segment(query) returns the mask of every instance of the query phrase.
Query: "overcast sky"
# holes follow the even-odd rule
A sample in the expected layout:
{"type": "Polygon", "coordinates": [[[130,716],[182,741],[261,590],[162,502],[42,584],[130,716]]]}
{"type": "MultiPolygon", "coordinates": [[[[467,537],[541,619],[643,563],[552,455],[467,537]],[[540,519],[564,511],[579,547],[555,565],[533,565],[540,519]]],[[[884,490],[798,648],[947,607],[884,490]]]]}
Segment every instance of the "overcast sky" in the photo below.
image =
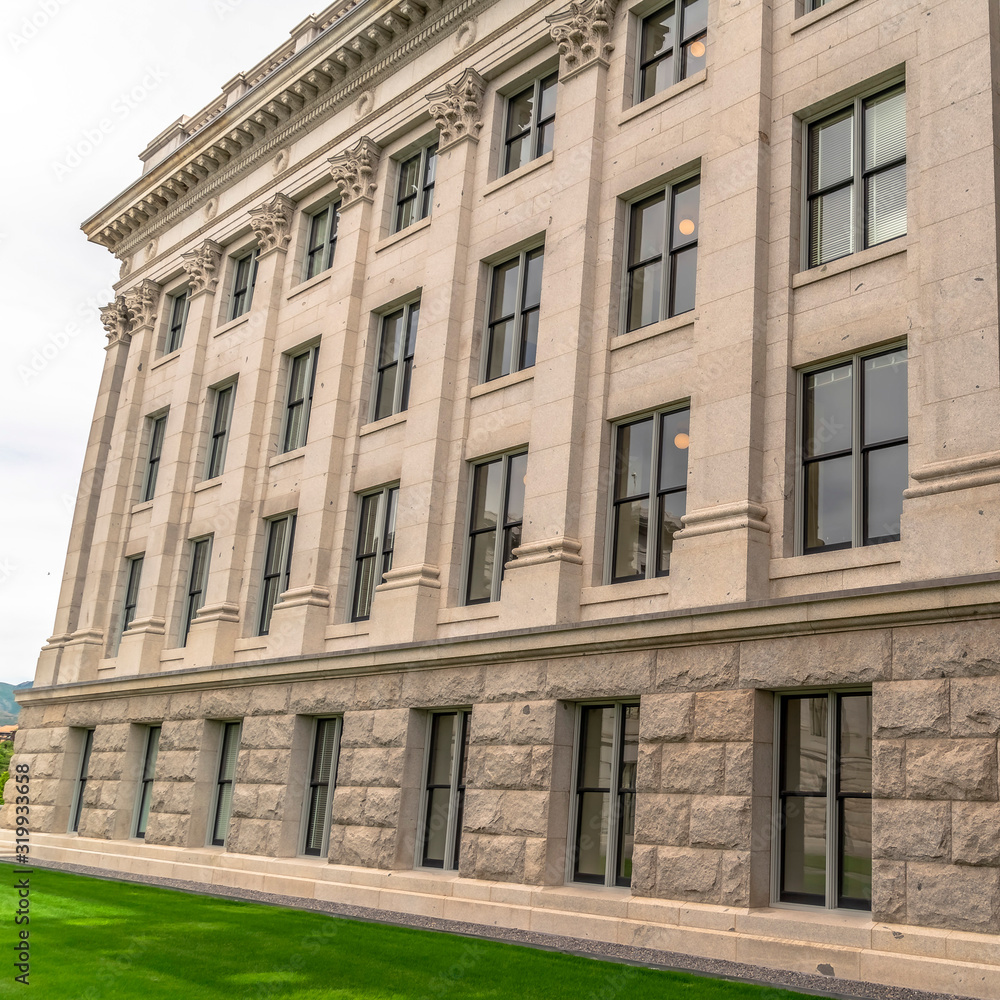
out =
{"type": "Polygon", "coordinates": [[[321,0],[174,0],[168,5],[115,0],[6,0],[0,12],[0,92],[8,94],[6,137],[0,148],[0,187],[6,198],[0,217],[0,313],[2,317],[0,389],[0,681],[15,683],[32,679],[39,648],[52,632],[76,492],[104,358],[105,335],[97,310],[110,300],[120,264],[106,249],[87,242],[78,226],[140,175],[138,154],[154,136],[182,114],[193,114],[220,94],[222,83],[249,68],[288,38],[291,28],[325,6],[321,0]]]}

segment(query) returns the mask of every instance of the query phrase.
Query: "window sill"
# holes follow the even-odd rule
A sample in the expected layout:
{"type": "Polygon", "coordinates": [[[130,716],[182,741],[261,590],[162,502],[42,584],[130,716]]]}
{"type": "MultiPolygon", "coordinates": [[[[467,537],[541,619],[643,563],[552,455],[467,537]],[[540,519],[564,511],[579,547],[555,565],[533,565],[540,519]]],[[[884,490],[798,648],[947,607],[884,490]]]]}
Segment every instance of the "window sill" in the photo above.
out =
{"type": "Polygon", "coordinates": [[[617,123],[619,127],[646,113],[660,108],[663,104],[705,82],[707,78],[707,68],[702,69],[688,78],[677,83],[633,106],[621,114],[617,123]]]}
{"type": "Polygon", "coordinates": [[[831,15],[840,11],[858,1],[856,0],[831,0],[827,4],[804,14],[794,20],[789,31],[794,35],[831,15]]]}
{"type": "Polygon", "coordinates": [[[234,651],[239,652],[248,652],[258,650],[264,650],[268,648],[268,636],[257,636],[237,638],[234,643],[234,651]]]}
{"type": "Polygon", "coordinates": [[[437,618],[438,624],[444,624],[494,619],[499,618],[500,614],[500,601],[480,604],[441,609],[438,613],[437,618]]]}
{"type": "Polygon", "coordinates": [[[129,513],[133,516],[144,511],[151,510],[155,501],[151,499],[151,500],[140,502],[133,505],[129,513]]]}
{"type": "Polygon", "coordinates": [[[407,417],[407,411],[403,410],[398,413],[370,422],[362,426],[359,432],[359,437],[363,437],[405,422],[407,417]]]}
{"type": "Polygon", "coordinates": [[[306,446],[305,446],[277,455],[271,458],[268,463],[268,467],[271,468],[302,458],[305,454],[306,446]]]}
{"type": "Polygon", "coordinates": [[[213,333],[213,337],[217,337],[225,334],[237,327],[249,321],[251,313],[249,311],[238,317],[228,321],[217,328],[213,333]]]}
{"type": "Polygon", "coordinates": [[[620,334],[612,338],[609,346],[612,351],[668,333],[694,325],[697,318],[693,310],[689,311],[648,326],[624,334],[620,334]]]}
{"type": "Polygon", "coordinates": [[[210,479],[204,480],[194,485],[193,490],[195,493],[215,488],[221,485],[222,481],[222,475],[210,479]]]}
{"type": "Polygon", "coordinates": [[[533,379],[533,366],[510,374],[496,378],[473,387],[470,391],[470,398],[476,398],[508,387],[513,385],[533,379]]]}
{"type": "Polygon", "coordinates": [[[427,229],[431,223],[431,217],[429,214],[427,217],[412,224],[397,232],[390,235],[375,245],[374,252],[376,254],[395,245],[410,236],[427,229]]]}
{"type": "Polygon", "coordinates": [[[328,280],[332,275],[332,268],[329,268],[324,271],[301,283],[294,287],[286,296],[286,300],[290,300],[310,290],[328,280]]]}
{"type": "Polygon", "coordinates": [[[487,185],[481,194],[484,199],[507,185],[516,181],[527,175],[552,163],[554,158],[554,151],[550,151],[536,158],[523,166],[499,177],[487,185]]]}
{"type": "Polygon", "coordinates": [[[792,276],[792,288],[799,288],[838,274],[899,254],[905,254],[910,243],[905,235],[882,244],[857,252],[827,263],[802,271],[792,276]]]}
{"type": "Polygon", "coordinates": [[[355,637],[366,636],[370,633],[370,623],[367,619],[366,621],[352,622],[331,625],[326,628],[325,635],[326,640],[355,637]]]}
{"type": "Polygon", "coordinates": [[[581,605],[591,605],[609,603],[653,596],[667,596],[669,592],[669,576],[617,583],[610,583],[595,587],[582,588],[580,601],[581,605]]]}
{"type": "Polygon", "coordinates": [[[150,364],[150,369],[151,371],[177,360],[180,356],[180,348],[176,349],[176,350],[157,359],[150,364]]]}
{"type": "Polygon", "coordinates": [[[879,565],[900,563],[902,542],[888,542],[879,544],[840,549],[829,552],[818,552],[771,560],[769,578],[774,580],[840,571],[879,565]]]}

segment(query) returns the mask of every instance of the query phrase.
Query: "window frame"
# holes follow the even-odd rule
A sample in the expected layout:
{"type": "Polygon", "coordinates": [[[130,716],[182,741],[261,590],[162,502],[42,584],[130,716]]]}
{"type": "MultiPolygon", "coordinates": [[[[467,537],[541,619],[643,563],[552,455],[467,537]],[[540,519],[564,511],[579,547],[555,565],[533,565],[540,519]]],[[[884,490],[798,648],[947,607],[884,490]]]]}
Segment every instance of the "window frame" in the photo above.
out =
{"type": "Polygon", "coordinates": [[[438,150],[439,143],[435,141],[396,161],[396,188],[392,211],[391,234],[399,233],[432,215],[434,191],[435,187],[438,150]],[[411,195],[403,195],[403,185],[406,167],[416,159],[418,181],[417,190],[411,195]],[[413,202],[417,203],[416,212],[408,222],[402,223],[403,207],[413,202]]]}
{"type": "Polygon", "coordinates": [[[683,59],[678,57],[678,48],[683,50],[688,45],[700,41],[705,45],[706,51],[700,56],[694,57],[707,61],[707,39],[708,27],[706,17],[706,27],[685,38],[683,27],[683,0],[669,0],[665,3],[659,3],[636,14],[637,18],[632,106],[637,106],[652,99],[678,83],[689,79],[704,68],[704,64],[691,72],[682,73],[683,59]],[[647,97],[643,97],[644,85],[644,70],[661,62],[667,57],[663,54],[644,61],[643,56],[647,23],[659,15],[673,3],[675,23],[680,20],[682,30],[675,32],[678,40],[671,49],[672,66],[671,81],[664,87],[654,91],[647,97]]]}
{"type": "Polygon", "coordinates": [[[391,568],[394,549],[395,529],[398,507],[399,481],[381,487],[356,494],[358,502],[356,520],[354,555],[352,563],[350,622],[366,621],[370,618],[375,589],[382,581],[386,572],[391,568]],[[368,613],[360,614],[358,609],[364,606],[358,601],[362,596],[359,591],[365,584],[361,563],[370,559],[381,560],[382,568],[377,584],[372,576],[371,592],[367,596],[368,613]],[[376,498],[374,539],[375,547],[374,551],[362,553],[358,551],[361,545],[366,503],[372,498],[376,498]],[[392,526],[391,534],[386,531],[387,524],[392,526]]]}
{"type": "Polygon", "coordinates": [[[235,780],[242,737],[242,720],[222,722],[222,730],[218,755],[218,765],[216,771],[215,792],[209,827],[209,846],[225,847],[228,839],[228,829],[231,822],[231,813],[235,780]],[[225,833],[220,839],[217,834],[227,784],[231,790],[225,812],[225,833]],[[232,760],[232,776],[226,776],[227,751],[231,735],[235,743],[235,753],[232,760]]]}
{"type": "MultiPolygon", "coordinates": [[[[641,700],[637,698],[577,703],[574,724],[573,758],[571,781],[571,802],[566,862],[566,880],[567,884],[613,887],[626,887],[631,885],[631,874],[627,881],[618,876],[624,835],[623,792],[632,794],[632,835],[634,848],[635,816],[637,797],[637,762],[631,789],[623,785],[626,709],[634,708],[641,713],[641,700]],[[614,709],[615,734],[612,749],[611,779],[608,789],[581,787],[581,781],[585,711],[595,709],[614,709]],[[578,871],[579,843],[581,832],[582,794],[595,791],[608,793],[610,804],[608,819],[609,838],[603,877],[582,875],[578,871]]],[[[639,746],[638,729],[636,735],[636,753],[639,746]]]]}
{"type": "Polygon", "coordinates": [[[304,255],[302,275],[302,280],[306,282],[330,269],[334,262],[339,231],[341,201],[338,199],[321,206],[308,214],[305,235],[304,255]],[[328,225],[327,233],[322,241],[316,243],[316,230],[319,218],[328,214],[331,221],[328,225]],[[320,255],[320,266],[313,270],[314,259],[320,255]]]}
{"type": "Polygon", "coordinates": [[[470,606],[492,603],[500,600],[501,588],[504,571],[503,553],[506,547],[505,540],[508,532],[515,528],[523,528],[523,507],[520,521],[508,521],[507,514],[512,460],[524,456],[525,460],[525,478],[527,473],[528,446],[524,445],[505,452],[467,462],[469,469],[469,482],[466,517],[465,542],[462,571],[462,606],[470,606]],[[481,467],[492,464],[501,460],[501,474],[502,482],[500,504],[504,512],[503,521],[492,528],[473,529],[474,506],[476,499],[476,471],[481,467]],[[489,599],[469,600],[471,579],[474,536],[494,531],[494,570],[491,580],[491,595],[489,599]],[[495,570],[499,564],[499,574],[495,570]]]}
{"type": "Polygon", "coordinates": [[[379,334],[377,340],[373,365],[373,376],[369,407],[369,423],[407,411],[412,379],[413,362],[418,331],[421,299],[416,298],[378,315],[379,334]],[[402,313],[402,332],[398,343],[400,354],[395,354],[390,362],[382,365],[382,358],[388,321],[402,313]],[[384,374],[391,368],[395,369],[392,404],[390,412],[379,415],[379,406],[384,374]]]}
{"type": "Polygon", "coordinates": [[[255,246],[232,257],[233,263],[233,274],[227,316],[227,320],[232,321],[245,315],[251,310],[257,274],[260,250],[260,246],[255,246]],[[242,268],[243,264],[247,264],[246,272],[242,268]]]}
{"type": "Polygon", "coordinates": [[[210,534],[199,538],[189,540],[190,550],[190,557],[187,592],[185,597],[180,640],[180,647],[186,647],[191,625],[195,619],[199,608],[204,604],[210,572],[211,554],[214,536],[210,534]]]}
{"type": "Polygon", "coordinates": [[[155,724],[146,727],[146,736],[143,754],[143,767],[140,774],[138,791],[131,836],[136,839],[144,839],[148,828],[148,821],[151,804],[152,785],[155,779],[155,765],[159,749],[159,744],[162,734],[162,724],[155,724]]]}
{"type": "Polygon", "coordinates": [[[114,656],[118,652],[123,636],[137,616],[136,612],[141,584],[141,579],[145,553],[140,553],[126,558],[125,581],[121,614],[114,646],[114,656]]]}
{"type": "Polygon", "coordinates": [[[280,601],[280,595],[289,588],[291,561],[294,549],[294,539],[297,516],[297,512],[287,512],[265,520],[266,525],[260,588],[258,596],[257,629],[256,636],[265,636],[269,634],[271,617],[274,608],[280,601]],[[277,527],[278,523],[286,523],[288,528],[281,540],[281,548],[276,558],[278,566],[275,571],[269,571],[277,527]],[[278,580],[278,589],[274,591],[272,602],[267,602],[270,580],[278,580]]]}
{"type": "Polygon", "coordinates": [[[909,470],[909,399],[907,399],[907,437],[882,440],[873,445],[863,445],[864,412],[864,361],[907,349],[907,367],[909,362],[907,341],[903,340],[817,363],[797,370],[796,460],[794,525],[795,531],[794,555],[809,555],[846,550],[899,541],[900,537],[874,536],[872,540],[866,540],[864,518],[869,476],[865,471],[865,459],[868,453],[902,444],[907,446],[907,470],[909,470]],[[844,451],[826,455],[805,457],[806,408],[807,404],[806,379],[810,376],[852,364],[852,427],[850,455],[852,459],[851,520],[851,542],[809,548],[806,544],[807,519],[806,512],[806,466],[848,454],[844,451]]]}
{"type": "Polygon", "coordinates": [[[148,502],[154,500],[165,435],[165,428],[169,412],[165,410],[156,414],[151,415],[146,418],[147,437],[146,460],[143,476],[140,502],[148,502]]]}
{"type": "Polygon", "coordinates": [[[480,383],[484,384],[534,367],[537,359],[537,342],[540,331],[542,281],[544,277],[545,242],[533,242],[517,251],[489,264],[488,282],[480,367],[480,383]],[[491,318],[493,307],[497,294],[496,280],[498,271],[517,260],[517,285],[513,312],[496,319],[491,318]],[[509,345],[505,347],[500,372],[490,375],[490,363],[493,351],[494,328],[509,322],[514,322],[514,330],[509,345]],[[525,306],[529,261],[541,258],[538,304],[525,306]],[[535,356],[529,365],[525,363],[526,340],[525,335],[529,315],[536,313],[539,321],[536,329],[535,356]]]}
{"type": "Polygon", "coordinates": [[[84,741],[80,751],[79,763],[70,814],[68,832],[78,834],[82,814],[83,802],[86,786],[89,780],[89,771],[90,759],[93,749],[95,728],[84,729],[84,741]]]}
{"type": "Polygon", "coordinates": [[[343,716],[314,717],[311,738],[311,754],[305,784],[299,856],[312,857],[325,857],[329,851],[329,839],[332,822],[332,809],[338,768],[343,716]],[[325,781],[317,779],[317,760],[324,723],[333,726],[330,772],[325,781]],[[316,810],[319,806],[319,789],[326,787],[325,813],[322,820],[320,845],[317,849],[310,846],[310,831],[316,810]]]}
{"type": "Polygon", "coordinates": [[[188,315],[190,303],[190,289],[185,287],[174,294],[170,296],[170,306],[164,343],[163,356],[172,353],[182,346],[188,315]]]}
{"type": "Polygon", "coordinates": [[[213,397],[212,420],[203,479],[206,481],[222,475],[225,470],[225,463],[232,423],[238,379],[232,379],[224,384],[213,388],[213,397]]]}
{"type": "MultiPolygon", "coordinates": [[[[604,584],[609,585],[668,577],[670,569],[660,572],[658,557],[651,559],[650,555],[659,552],[660,498],[685,492],[685,514],[687,510],[687,482],[690,471],[690,400],[649,411],[622,418],[611,423],[610,457],[611,463],[608,490],[608,507],[605,555],[604,584]],[[642,499],[638,493],[631,497],[616,498],[619,429],[652,419],[651,460],[647,496],[650,511],[656,510],[656,535],[650,541],[650,530],[647,526],[647,557],[645,574],[619,578],[615,577],[615,566],[619,528],[617,513],[617,507],[642,499]],[[687,452],[687,464],[684,487],[659,488],[659,470],[661,462],[662,428],[665,416],[688,413],[688,446],[683,450],[687,452]]],[[[647,524],[653,523],[651,512],[647,524]]]]}
{"type": "Polygon", "coordinates": [[[502,177],[522,168],[554,149],[554,128],[553,132],[553,146],[549,149],[540,149],[540,145],[544,144],[543,127],[554,122],[557,115],[559,72],[557,68],[537,71],[528,84],[523,86],[518,86],[503,97],[502,128],[500,148],[500,169],[497,176],[502,177]],[[511,146],[525,136],[524,131],[517,135],[511,136],[511,119],[515,101],[531,91],[532,111],[526,139],[533,154],[524,162],[511,165],[510,158],[511,146]],[[556,92],[555,106],[551,114],[541,119],[541,93],[544,85],[551,83],[556,92]]]}
{"type": "MultiPolygon", "coordinates": [[[[812,912],[836,910],[867,913],[872,906],[857,905],[856,898],[841,896],[840,881],[843,870],[842,800],[849,798],[872,801],[872,793],[841,794],[840,774],[842,769],[841,738],[841,706],[843,697],[867,696],[869,700],[869,736],[872,736],[872,687],[863,685],[847,685],[816,689],[797,689],[775,693],[773,740],[772,827],[776,834],[771,839],[771,906],[812,912]],[[806,902],[799,899],[783,898],[785,830],[783,800],[789,798],[817,797],[817,793],[798,791],[782,792],[784,755],[786,751],[783,728],[785,715],[784,706],[790,699],[817,699],[823,697],[835,707],[832,712],[828,706],[826,715],[827,733],[825,810],[824,894],[822,902],[806,902]]],[[[797,896],[810,895],[805,893],[788,893],[797,896]]]]}
{"type": "MultiPolygon", "coordinates": [[[[907,231],[891,238],[867,245],[867,227],[866,184],[868,177],[885,172],[901,164],[904,168],[904,191],[907,203],[907,230],[909,226],[909,190],[905,171],[907,155],[865,172],[864,117],[865,102],[900,89],[904,96],[904,136],[908,141],[906,95],[907,89],[905,75],[895,74],[874,86],[868,86],[845,99],[828,105],[823,110],[802,119],[802,152],[801,177],[802,189],[800,239],[801,251],[800,270],[806,271],[821,267],[873,247],[882,245],[906,237],[907,231]],[[850,181],[838,182],[814,192],[810,191],[810,141],[811,129],[851,108],[852,124],[852,173],[850,181]],[[814,199],[841,187],[846,187],[849,182],[852,192],[851,250],[842,255],[812,262],[811,227],[811,204],[814,199]]],[[[821,9],[819,4],[809,10],[821,9]]]]}
{"type": "Polygon", "coordinates": [[[415,846],[415,867],[437,871],[457,871],[459,867],[462,829],[467,782],[468,754],[470,743],[471,707],[431,710],[428,714],[421,780],[421,792],[419,812],[419,825],[415,846]],[[433,758],[435,746],[435,720],[447,716],[455,716],[459,726],[458,736],[454,741],[454,752],[452,756],[449,785],[431,783],[433,758]],[[432,791],[445,788],[449,790],[443,858],[440,865],[427,859],[428,835],[431,831],[430,815],[433,802],[432,791]]]}
{"type": "Polygon", "coordinates": [[[308,432],[315,385],[319,346],[318,342],[307,347],[286,353],[286,386],[282,425],[278,454],[285,454],[305,446],[308,442],[308,432]],[[302,384],[307,387],[305,395],[293,399],[292,394],[294,390],[296,365],[301,359],[305,359],[306,374],[302,384]],[[303,415],[298,436],[301,440],[293,440],[295,410],[299,407],[303,407],[303,415]]]}

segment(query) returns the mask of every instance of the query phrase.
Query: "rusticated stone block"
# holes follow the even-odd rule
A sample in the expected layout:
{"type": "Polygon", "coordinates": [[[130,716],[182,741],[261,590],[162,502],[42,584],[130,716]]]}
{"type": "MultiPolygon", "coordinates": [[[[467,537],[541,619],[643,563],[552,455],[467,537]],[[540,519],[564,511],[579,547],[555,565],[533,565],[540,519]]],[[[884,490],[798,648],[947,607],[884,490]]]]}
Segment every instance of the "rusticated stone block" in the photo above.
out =
{"type": "Polygon", "coordinates": [[[545,666],[538,662],[504,663],[491,664],[485,675],[484,686],[484,697],[486,702],[515,702],[522,699],[531,701],[545,697],[545,666]]]}
{"type": "Polygon", "coordinates": [[[291,747],[295,721],[295,716],[260,715],[244,719],[240,736],[240,750],[265,749],[287,749],[291,747]]]}
{"type": "Polygon", "coordinates": [[[650,897],[655,895],[657,875],[657,846],[636,844],[633,850],[633,858],[631,882],[631,889],[633,896],[650,897]]]}
{"type": "Polygon", "coordinates": [[[128,718],[129,698],[114,698],[100,702],[100,724],[111,724],[125,722],[128,718]]]}
{"type": "Polygon", "coordinates": [[[711,903],[719,901],[720,891],[722,852],[715,850],[707,850],[673,847],[658,847],[656,896],[663,898],[711,903]]]}
{"type": "MultiPolygon", "coordinates": [[[[100,722],[100,705],[92,702],[77,702],[66,705],[64,709],[65,723],[67,727],[86,728],[95,728],[100,722]]],[[[25,709],[21,709],[18,720],[19,726],[28,726],[25,716],[25,709]]]]}
{"type": "Polygon", "coordinates": [[[127,718],[130,722],[144,724],[159,722],[167,718],[170,698],[165,694],[149,694],[129,700],[127,718]]]}
{"type": "Polygon", "coordinates": [[[115,817],[115,812],[110,809],[85,806],[80,819],[79,836],[108,840],[112,839],[114,835],[115,817]]]}
{"type": "Polygon", "coordinates": [[[374,722],[374,711],[352,711],[344,714],[343,718],[340,744],[341,749],[371,747],[373,742],[372,733],[374,722]]]}
{"type": "Polygon", "coordinates": [[[173,781],[163,781],[158,776],[153,785],[151,796],[151,813],[175,813],[185,815],[190,815],[194,804],[194,798],[196,787],[192,782],[181,783],[173,781]]]}
{"type": "Polygon", "coordinates": [[[690,811],[690,846],[701,848],[715,848],[727,850],[749,850],[751,826],[750,797],[694,795],[691,800],[690,811]]]}
{"type": "Polygon", "coordinates": [[[401,782],[405,753],[404,748],[357,748],[342,753],[338,770],[338,783],[363,786],[398,787],[401,782]]]}
{"type": "Polygon", "coordinates": [[[194,781],[197,762],[188,751],[165,750],[161,749],[158,754],[156,765],[156,777],[157,781],[187,782],[194,781]]]}
{"type": "Polygon", "coordinates": [[[364,813],[365,825],[372,827],[381,827],[395,829],[399,818],[401,791],[397,788],[374,788],[368,788],[364,801],[364,813]]]}
{"type": "Polygon", "coordinates": [[[874,858],[901,861],[932,861],[949,859],[951,843],[951,802],[911,800],[887,800],[877,799],[872,801],[872,852],[874,858]]]}
{"type": "Polygon", "coordinates": [[[62,777],[62,769],[65,758],[63,753],[40,753],[34,755],[30,763],[31,768],[30,777],[32,782],[42,779],[57,779],[62,777]]]}
{"type": "Polygon", "coordinates": [[[635,837],[637,843],[676,846],[689,846],[689,835],[691,800],[691,795],[648,794],[638,796],[636,800],[635,837]]]}
{"type": "Polygon", "coordinates": [[[332,813],[333,823],[345,826],[365,826],[365,802],[369,789],[365,787],[346,786],[338,782],[333,798],[332,813]]]}
{"type": "Polygon", "coordinates": [[[346,704],[357,710],[378,710],[397,707],[401,703],[403,679],[400,673],[380,673],[356,677],[353,691],[341,690],[341,685],[324,682],[327,697],[340,702],[341,706],[346,704]]]}
{"type": "Polygon", "coordinates": [[[514,836],[479,834],[471,834],[463,838],[463,850],[468,846],[472,853],[471,859],[474,866],[474,877],[486,880],[519,883],[524,881],[525,849],[524,837],[514,836]]]}
{"type": "Polygon", "coordinates": [[[127,747],[130,730],[130,726],[126,724],[101,725],[94,730],[94,734],[92,747],[93,753],[108,752],[124,752],[127,747]]]}
{"type": "Polygon", "coordinates": [[[470,742],[475,745],[499,745],[506,746],[510,744],[510,717],[511,707],[510,703],[495,703],[491,704],[476,705],[471,717],[470,742]]]}
{"type": "Polygon", "coordinates": [[[274,855],[273,843],[274,839],[274,824],[263,820],[250,818],[240,818],[234,815],[231,821],[226,841],[227,852],[266,857],[274,855]]]}
{"type": "Polygon", "coordinates": [[[889,740],[879,739],[872,742],[872,795],[877,798],[902,798],[905,794],[905,742],[901,740],[889,740]]]}
{"type": "Polygon", "coordinates": [[[1000,731],[1000,676],[968,679],[961,678],[951,681],[951,732],[953,736],[969,736],[996,737],[1000,731]]]}
{"type": "Polygon", "coordinates": [[[664,744],[661,754],[661,791],[701,794],[721,794],[724,789],[725,767],[725,746],[720,744],[686,744],[664,744]]]}
{"type": "Polygon", "coordinates": [[[255,685],[248,706],[248,717],[288,714],[288,709],[290,694],[290,686],[281,684],[268,684],[264,685],[255,685]]]}
{"type": "Polygon", "coordinates": [[[289,749],[249,749],[241,748],[237,761],[236,780],[243,784],[267,784],[283,780],[288,772],[289,749]]]}
{"type": "Polygon", "coordinates": [[[1000,927],[1000,869],[972,868],[942,864],[912,863],[907,865],[906,892],[906,914],[908,922],[921,926],[938,927],[994,934],[1000,927]]]}
{"type": "Polygon", "coordinates": [[[511,703],[509,734],[511,745],[540,745],[551,744],[555,737],[557,712],[564,711],[556,701],[543,701],[525,702],[511,703]]]}
{"type": "Polygon", "coordinates": [[[907,741],[906,774],[907,797],[914,798],[997,801],[997,746],[995,740],[972,740],[929,739],[907,741]]]}
{"type": "Polygon", "coordinates": [[[893,677],[901,679],[948,678],[992,676],[1000,675],[1000,647],[997,642],[996,623],[990,621],[900,627],[893,630],[893,677]]]}
{"type": "Polygon", "coordinates": [[[188,829],[188,816],[174,813],[151,813],[144,841],[148,844],[170,846],[185,846],[188,829]]]}
{"type": "Polygon", "coordinates": [[[872,865],[872,916],[874,920],[892,923],[906,923],[906,864],[902,862],[874,859],[872,865]]]}
{"type": "Polygon", "coordinates": [[[740,685],[746,687],[777,688],[803,686],[823,686],[852,683],[867,683],[887,679],[890,674],[891,643],[889,630],[872,630],[744,641],[740,653],[740,685]]]}
{"type": "Polygon", "coordinates": [[[15,746],[17,754],[28,753],[54,753],[66,751],[70,732],[68,727],[44,729],[19,729],[15,735],[15,746]]]}
{"type": "MultiPolygon", "coordinates": [[[[747,742],[736,742],[725,745],[725,769],[724,794],[731,796],[750,795],[754,793],[754,744],[747,742]]],[[[770,756],[770,744],[765,749],[770,756]]],[[[770,791],[770,784],[766,784],[766,791],[770,791]]],[[[763,790],[757,788],[758,794],[763,790]]]]}
{"type": "Polygon", "coordinates": [[[409,709],[388,709],[378,710],[373,713],[372,730],[372,745],[382,747],[401,747],[406,745],[406,740],[410,714],[409,709]]]}
{"type": "Polygon", "coordinates": [[[471,832],[508,835],[544,837],[548,831],[548,794],[539,792],[497,791],[489,790],[467,789],[464,812],[464,827],[471,832]]]}
{"type": "Polygon", "coordinates": [[[750,690],[730,691],[699,693],[696,697],[695,720],[695,738],[700,741],[750,741],[753,737],[754,692],[750,690]]]}
{"type": "MultiPolygon", "coordinates": [[[[289,691],[288,713],[294,715],[323,716],[342,712],[346,709],[358,707],[354,701],[355,683],[351,677],[336,680],[308,681],[293,683],[289,691]]],[[[386,676],[381,678],[387,689],[395,686],[398,691],[400,679],[386,676]]]]}
{"type": "Polygon", "coordinates": [[[586,657],[571,657],[549,661],[547,665],[547,693],[551,698],[573,700],[593,698],[630,698],[650,689],[655,668],[656,651],[632,649],[591,655],[586,657]]]}
{"type": "Polygon", "coordinates": [[[159,747],[159,754],[169,751],[200,751],[204,742],[206,723],[202,720],[192,720],[184,721],[166,720],[162,726],[159,747]]]}
{"type": "Polygon", "coordinates": [[[921,681],[897,681],[890,683],[881,683],[873,685],[873,729],[875,738],[947,736],[950,730],[949,683],[945,680],[925,680],[921,681]]]}
{"type": "MultiPolygon", "coordinates": [[[[205,718],[202,709],[202,692],[181,692],[170,695],[167,712],[163,718],[173,720],[193,720],[205,718]]],[[[164,731],[168,728],[165,721],[164,731]]]]}
{"type": "Polygon", "coordinates": [[[722,853],[720,873],[720,902],[730,906],[744,907],[750,905],[751,867],[751,852],[743,850],[727,850],[722,853]]]}
{"type": "Polygon", "coordinates": [[[89,767],[89,777],[95,781],[108,780],[117,782],[122,776],[125,759],[124,752],[92,752],[89,767]]]}
{"type": "Polygon", "coordinates": [[[658,792],[660,787],[660,763],[661,749],[659,745],[651,745],[641,741],[638,748],[637,771],[637,791],[641,793],[658,792]]]}
{"type": "Polygon", "coordinates": [[[737,643],[658,649],[655,673],[655,691],[701,691],[736,687],[738,678],[740,650],[737,643]]]}
{"type": "Polygon", "coordinates": [[[409,672],[403,675],[401,700],[403,704],[423,705],[429,707],[481,703],[483,687],[483,667],[450,667],[409,672]]]}
{"type": "Polygon", "coordinates": [[[952,860],[957,864],[1000,867],[1000,805],[991,803],[965,802],[954,802],[952,806],[952,860]]]}
{"type": "Polygon", "coordinates": [[[525,837],[524,842],[524,867],[523,880],[526,885],[553,885],[562,884],[565,879],[565,865],[560,855],[557,862],[549,852],[547,839],[525,837]]]}
{"type": "Polygon", "coordinates": [[[530,786],[532,747],[520,747],[493,746],[470,747],[469,764],[469,785],[478,788],[500,789],[507,788],[521,788],[530,786]]]}
{"type": "Polygon", "coordinates": [[[209,719],[238,719],[250,715],[251,698],[254,692],[249,687],[233,687],[219,690],[212,690],[203,692],[201,698],[202,716],[209,719]]]}
{"type": "Polygon", "coordinates": [[[395,829],[333,825],[330,834],[330,850],[329,859],[332,863],[382,869],[392,868],[395,848],[395,829]]]}
{"type": "Polygon", "coordinates": [[[640,741],[645,743],[690,741],[694,726],[695,695],[691,694],[653,694],[642,697],[640,716],[640,741]]]}
{"type": "Polygon", "coordinates": [[[235,818],[251,818],[257,815],[257,786],[250,785],[236,784],[233,790],[231,816],[235,818]]]}

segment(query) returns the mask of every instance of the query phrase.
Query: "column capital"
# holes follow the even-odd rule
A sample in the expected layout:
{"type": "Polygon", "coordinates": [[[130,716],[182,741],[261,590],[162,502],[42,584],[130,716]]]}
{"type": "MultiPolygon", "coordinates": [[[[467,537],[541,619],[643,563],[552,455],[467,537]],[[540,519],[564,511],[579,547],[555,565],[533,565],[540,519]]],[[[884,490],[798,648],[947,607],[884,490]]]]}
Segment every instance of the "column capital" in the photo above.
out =
{"type": "Polygon", "coordinates": [[[206,240],[196,248],[181,255],[182,266],[190,279],[191,289],[191,296],[207,291],[211,293],[215,291],[219,280],[218,271],[222,256],[223,248],[217,243],[211,240],[206,240]]]}
{"type": "Polygon", "coordinates": [[[161,289],[160,284],[145,278],[138,284],[124,293],[124,304],[126,317],[130,326],[130,332],[134,334],[140,329],[147,327],[152,328],[156,321],[161,289]]]}
{"type": "Polygon", "coordinates": [[[482,108],[486,82],[478,72],[468,66],[456,81],[448,84],[441,90],[425,95],[430,105],[429,111],[439,131],[439,152],[465,138],[478,143],[479,133],[483,127],[482,108]]]}
{"type": "Polygon", "coordinates": [[[331,173],[340,190],[342,200],[341,209],[345,208],[358,201],[372,201],[376,187],[375,176],[382,150],[370,137],[362,136],[356,144],[329,159],[331,173]]]}
{"type": "Polygon", "coordinates": [[[606,64],[614,46],[608,42],[619,0],[582,0],[546,17],[550,27],[550,35],[557,45],[564,62],[563,76],[573,73],[595,62],[606,64]]]}
{"type": "Polygon", "coordinates": [[[272,199],[249,211],[251,226],[257,239],[261,254],[277,249],[286,251],[291,239],[291,221],[295,206],[291,199],[281,193],[277,193],[272,199]]]}
{"type": "Polygon", "coordinates": [[[121,343],[128,344],[131,336],[124,296],[119,296],[106,306],[100,309],[101,322],[105,329],[108,342],[106,346],[110,348],[121,343]]]}

